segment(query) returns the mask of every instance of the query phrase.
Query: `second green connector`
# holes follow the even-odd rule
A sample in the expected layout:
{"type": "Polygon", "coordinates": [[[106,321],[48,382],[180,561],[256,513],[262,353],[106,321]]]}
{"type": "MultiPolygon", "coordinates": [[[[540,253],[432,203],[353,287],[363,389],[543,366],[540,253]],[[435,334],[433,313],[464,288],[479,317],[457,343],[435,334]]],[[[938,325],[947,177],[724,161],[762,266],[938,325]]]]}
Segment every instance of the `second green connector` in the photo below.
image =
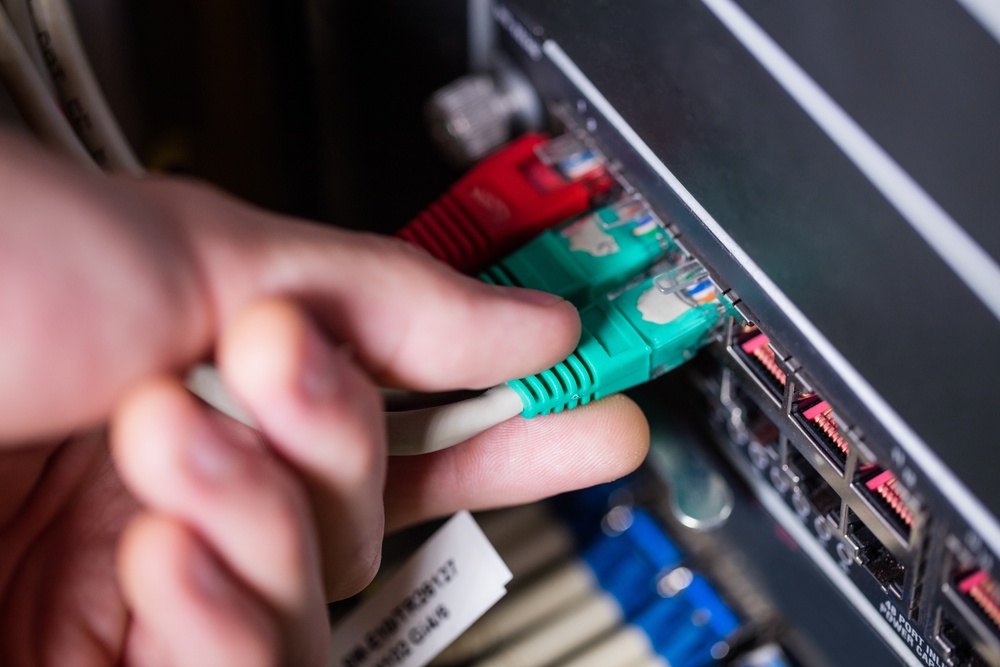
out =
{"type": "Polygon", "coordinates": [[[520,249],[480,274],[479,278],[488,283],[532,288],[559,295],[580,307],[626,285],[628,281],[648,270],[655,262],[677,249],[659,221],[641,201],[630,198],[544,232],[520,249]]]}

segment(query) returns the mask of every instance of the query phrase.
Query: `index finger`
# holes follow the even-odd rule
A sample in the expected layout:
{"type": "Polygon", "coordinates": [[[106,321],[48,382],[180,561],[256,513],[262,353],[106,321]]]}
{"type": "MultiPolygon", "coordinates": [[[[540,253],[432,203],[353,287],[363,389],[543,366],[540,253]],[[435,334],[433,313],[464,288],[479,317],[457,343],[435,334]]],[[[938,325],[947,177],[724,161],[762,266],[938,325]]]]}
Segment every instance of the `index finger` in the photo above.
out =
{"type": "Polygon", "coordinates": [[[290,296],[307,307],[332,338],[350,347],[366,371],[383,384],[427,391],[482,388],[543,370],[569,355],[578,340],[581,325],[575,307],[559,297],[533,290],[488,285],[451,269],[415,247],[395,239],[278,217],[189,184],[165,183],[161,189],[188,188],[189,192],[173,192],[168,200],[181,221],[189,226],[196,252],[213,293],[217,321],[222,326],[247,303],[272,295],[290,296]]]}

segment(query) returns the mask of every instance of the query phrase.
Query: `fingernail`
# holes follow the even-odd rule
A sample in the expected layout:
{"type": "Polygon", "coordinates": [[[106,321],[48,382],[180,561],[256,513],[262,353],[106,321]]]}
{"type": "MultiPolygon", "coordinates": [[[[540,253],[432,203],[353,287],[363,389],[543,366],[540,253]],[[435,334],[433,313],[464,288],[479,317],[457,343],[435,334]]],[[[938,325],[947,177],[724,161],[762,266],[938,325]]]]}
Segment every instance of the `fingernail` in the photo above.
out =
{"type": "Polygon", "coordinates": [[[189,575],[193,585],[199,592],[209,597],[220,598],[224,589],[224,581],[218,565],[203,547],[198,546],[192,549],[189,556],[188,565],[189,575]]]}
{"type": "Polygon", "coordinates": [[[307,399],[314,401],[320,401],[330,397],[338,390],[339,386],[335,355],[340,354],[339,350],[335,349],[314,330],[311,325],[307,325],[304,337],[304,352],[301,362],[302,366],[299,372],[299,384],[307,399]]]}
{"type": "Polygon", "coordinates": [[[505,286],[494,286],[498,290],[506,297],[534,305],[549,306],[565,301],[561,296],[538,290],[524,288],[505,286]]]}
{"type": "Polygon", "coordinates": [[[230,443],[223,442],[220,436],[209,429],[203,427],[194,433],[187,446],[187,464],[194,474],[207,481],[215,482],[230,476],[237,465],[235,456],[230,443]]]}
{"type": "Polygon", "coordinates": [[[302,322],[303,353],[300,362],[302,366],[299,370],[299,385],[308,400],[318,403],[325,402],[341,390],[340,374],[342,365],[350,358],[350,349],[335,344],[321,334],[312,322],[306,320],[302,322]]]}

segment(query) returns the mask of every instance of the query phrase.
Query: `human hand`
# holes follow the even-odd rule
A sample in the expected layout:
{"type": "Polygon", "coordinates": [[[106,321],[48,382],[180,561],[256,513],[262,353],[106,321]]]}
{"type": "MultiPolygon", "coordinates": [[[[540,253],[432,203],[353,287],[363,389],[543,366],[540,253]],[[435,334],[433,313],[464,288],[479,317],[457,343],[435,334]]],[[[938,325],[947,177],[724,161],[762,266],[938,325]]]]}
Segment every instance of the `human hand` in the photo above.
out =
{"type": "Polygon", "coordinates": [[[3,201],[30,202],[16,227],[0,224],[0,267],[30,282],[6,281],[0,288],[0,365],[0,632],[2,664],[322,664],[327,634],[322,602],[358,592],[377,569],[383,526],[389,530],[452,512],[517,503],[618,477],[638,465],[646,445],[645,424],[636,407],[619,397],[562,415],[507,422],[458,447],[425,456],[386,460],[378,384],[429,390],[484,387],[543,369],[572,349],[579,327],[572,308],[534,293],[510,293],[458,275],[401,243],[283,219],[242,205],[200,186],[180,182],[96,179],[50,163],[29,149],[16,147],[0,163],[3,201]],[[184,367],[214,354],[229,387],[254,417],[259,434],[216,414],[184,391],[179,379],[184,367]],[[102,427],[115,407],[110,455],[102,427]]]}

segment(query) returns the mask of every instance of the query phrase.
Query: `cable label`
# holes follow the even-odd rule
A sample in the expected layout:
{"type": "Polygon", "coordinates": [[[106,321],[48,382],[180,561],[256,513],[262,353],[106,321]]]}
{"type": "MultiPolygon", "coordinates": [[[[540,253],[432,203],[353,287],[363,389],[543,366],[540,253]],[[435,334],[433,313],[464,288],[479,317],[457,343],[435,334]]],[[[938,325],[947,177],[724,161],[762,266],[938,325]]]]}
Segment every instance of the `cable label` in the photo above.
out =
{"type": "Polygon", "coordinates": [[[333,659],[329,664],[338,667],[423,667],[435,657],[503,596],[512,575],[469,512],[463,511],[453,516],[368,598],[332,629],[331,642],[333,659]]]}

